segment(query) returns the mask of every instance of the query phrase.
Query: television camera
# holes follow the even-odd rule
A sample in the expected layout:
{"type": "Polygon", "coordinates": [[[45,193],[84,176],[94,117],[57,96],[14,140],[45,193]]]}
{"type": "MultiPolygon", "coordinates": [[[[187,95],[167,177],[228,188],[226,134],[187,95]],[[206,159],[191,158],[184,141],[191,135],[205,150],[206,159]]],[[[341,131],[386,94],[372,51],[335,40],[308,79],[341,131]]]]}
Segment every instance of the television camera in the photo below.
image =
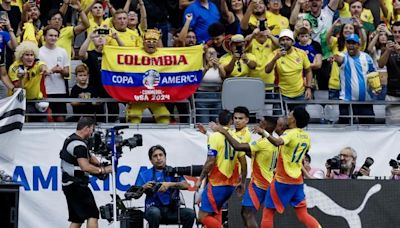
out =
{"type": "Polygon", "coordinates": [[[123,135],[122,129],[128,128],[130,126],[116,126],[106,130],[106,134],[101,131],[95,131],[92,136],[88,140],[88,146],[89,150],[95,154],[100,155],[108,160],[112,160],[112,152],[113,148],[112,139],[112,130],[115,129],[115,141],[114,141],[116,149],[116,156],[117,158],[121,157],[122,153],[122,148],[125,146],[129,147],[130,150],[138,146],[143,146],[142,134],[134,134],[133,137],[125,138],[124,140],[123,135]]]}

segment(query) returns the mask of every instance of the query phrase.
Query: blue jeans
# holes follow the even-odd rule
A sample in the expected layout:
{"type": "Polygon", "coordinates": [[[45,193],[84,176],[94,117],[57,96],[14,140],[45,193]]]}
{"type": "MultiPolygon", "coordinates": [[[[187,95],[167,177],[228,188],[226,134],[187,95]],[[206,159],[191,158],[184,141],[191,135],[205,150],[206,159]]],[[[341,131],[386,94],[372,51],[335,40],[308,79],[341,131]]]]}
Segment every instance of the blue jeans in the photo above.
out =
{"type": "Polygon", "coordinates": [[[218,101],[200,102],[195,101],[196,111],[196,117],[197,115],[196,122],[199,123],[208,123],[211,121],[215,121],[217,115],[222,108],[220,93],[218,92],[211,92],[203,93],[205,92],[202,92],[195,94],[195,99],[218,99],[218,101]]]}
{"type": "MultiPolygon", "coordinates": [[[[149,228],[158,228],[160,224],[178,224],[178,210],[176,209],[172,209],[168,206],[158,207],[153,206],[146,209],[144,216],[147,221],[149,225],[149,228]]],[[[183,228],[192,228],[194,223],[195,216],[195,212],[191,209],[187,208],[181,208],[179,209],[180,217],[180,225],[181,223],[183,228]]]]}
{"type": "MultiPolygon", "coordinates": [[[[303,95],[302,95],[295,97],[289,97],[282,95],[283,102],[292,100],[299,101],[304,101],[305,99],[304,93],[303,95]]],[[[305,104],[288,104],[289,113],[291,111],[297,106],[305,107],[305,104]]]]}
{"type": "Polygon", "coordinates": [[[329,90],[329,100],[339,100],[340,92],[340,90],[330,89],[329,90]]]}

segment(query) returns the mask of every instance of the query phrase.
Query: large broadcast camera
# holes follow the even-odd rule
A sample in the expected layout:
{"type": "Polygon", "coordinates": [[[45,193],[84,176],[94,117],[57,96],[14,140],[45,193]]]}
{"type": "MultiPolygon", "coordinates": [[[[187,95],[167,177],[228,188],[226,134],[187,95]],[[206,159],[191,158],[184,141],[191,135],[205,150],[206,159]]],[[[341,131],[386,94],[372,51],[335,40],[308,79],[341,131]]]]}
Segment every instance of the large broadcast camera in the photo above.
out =
{"type": "Polygon", "coordinates": [[[389,161],[389,165],[394,169],[395,169],[399,168],[400,164],[399,162],[400,158],[400,154],[399,154],[396,159],[397,160],[392,159],[389,161]]]}
{"type": "MultiPolygon", "coordinates": [[[[113,147],[112,140],[112,128],[110,129],[106,129],[106,133],[99,131],[94,131],[93,136],[88,139],[88,146],[89,150],[95,154],[100,155],[108,160],[111,160],[113,147]]],[[[141,134],[134,134],[133,137],[127,138],[125,139],[122,137],[123,133],[120,129],[125,129],[130,126],[116,126],[113,128],[115,131],[115,140],[116,154],[117,158],[121,157],[122,153],[122,148],[125,146],[129,147],[130,150],[138,146],[142,146],[143,141],[141,134]]]]}

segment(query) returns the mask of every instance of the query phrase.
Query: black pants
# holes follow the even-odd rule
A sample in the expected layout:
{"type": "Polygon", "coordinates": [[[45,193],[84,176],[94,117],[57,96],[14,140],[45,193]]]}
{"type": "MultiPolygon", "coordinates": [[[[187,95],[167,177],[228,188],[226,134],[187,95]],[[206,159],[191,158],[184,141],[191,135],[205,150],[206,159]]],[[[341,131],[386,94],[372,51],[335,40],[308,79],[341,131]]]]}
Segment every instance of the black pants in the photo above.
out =
{"type": "MultiPolygon", "coordinates": [[[[146,209],[144,217],[148,221],[149,227],[150,228],[158,228],[160,224],[178,224],[178,210],[176,209],[172,209],[168,207],[155,207],[153,206],[146,209]]],[[[182,224],[183,228],[192,228],[193,226],[194,221],[195,217],[195,213],[192,209],[186,208],[181,208],[179,209],[180,217],[180,224],[182,224]]]]}

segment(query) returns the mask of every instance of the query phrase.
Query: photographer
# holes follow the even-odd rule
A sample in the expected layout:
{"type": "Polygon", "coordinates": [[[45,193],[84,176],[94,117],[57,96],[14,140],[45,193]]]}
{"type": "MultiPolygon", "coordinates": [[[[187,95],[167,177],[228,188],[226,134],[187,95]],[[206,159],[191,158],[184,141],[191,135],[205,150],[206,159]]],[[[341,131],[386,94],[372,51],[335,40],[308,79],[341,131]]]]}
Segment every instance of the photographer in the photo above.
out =
{"type": "Polygon", "coordinates": [[[326,174],[325,179],[355,179],[358,173],[363,176],[369,176],[370,172],[370,169],[364,165],[360,168],[356,167],[357,153],[352,147],[346,147],[341,150],[339,155],[331,159],[328,159],[325,165],[327,170],[326,174]]]}
{"type": "Polygon", "coordinates": [[[89,174],[99,174],[97,175],[107,174],[112,172],[112,167],[110,166],[102,167],[97,159],[89,153],[86,140],[90,137],[93,132],[95,123],[93,119],[88,117],[82,117],[77,124],[76,132],[69,136],[65,141],[62,149],[60,152],[62,176],[62,188],[67,200],[69,216],[69,220],[71,223],[70,227],[80,227],[83,222],[87,219],[87,228],[98,227],[97,221],[99,217],[99,212],[92,193],[88,186],[89,180],[89,174]]]}
{"type": "Polygon", "coordinates": [[[165,170],[167,168],[166,163],[166,151],[161,145],[155,145],[150,148],[148,154],[151,164],[152,162],[153,167],[139,174],[135,184],[137,186],[142,186],[142,191],[146,194],[145,205],[145,218],[149,224],[149,228],[159,227],[160,222],[175,223],[180,222],[183,226],[183,228],[191,228],[193,225],[195,217],[195,213],[192,209],[184,208],[178,209],[180,205],[179,190],[183,190],[188,189],[189,185],[182,177],[176,178],[167,174],[165,170]],[[178,211],[180,215],[178,219],[178,211]]]}

